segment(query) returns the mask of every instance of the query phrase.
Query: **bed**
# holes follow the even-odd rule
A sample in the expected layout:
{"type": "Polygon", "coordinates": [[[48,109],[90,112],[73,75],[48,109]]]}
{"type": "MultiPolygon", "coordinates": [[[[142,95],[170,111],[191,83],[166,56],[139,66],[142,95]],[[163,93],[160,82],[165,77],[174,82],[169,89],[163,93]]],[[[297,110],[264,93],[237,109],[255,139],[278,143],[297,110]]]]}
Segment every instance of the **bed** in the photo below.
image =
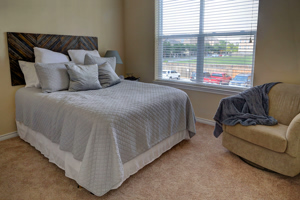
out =
{"type": "Polygon", "coordinates": [[[119,84],[106,88],[76,92],[70,92],[66,90],[43,94],[41,89],[36,87],[19,89],[16,93],[15,99],[16,103],[16,122],[19,136],[38,150],[52,162],[65,171],[65,175],[74,180],[81,186],[98,196],[102,196],[112,189],[118,188],[127,178],[171,148],[182,140],[191,138],[195,133],[195,118],[193,109],[189,98],[185,92],[174,88],[145,83],[122,80],[119,84]]]}

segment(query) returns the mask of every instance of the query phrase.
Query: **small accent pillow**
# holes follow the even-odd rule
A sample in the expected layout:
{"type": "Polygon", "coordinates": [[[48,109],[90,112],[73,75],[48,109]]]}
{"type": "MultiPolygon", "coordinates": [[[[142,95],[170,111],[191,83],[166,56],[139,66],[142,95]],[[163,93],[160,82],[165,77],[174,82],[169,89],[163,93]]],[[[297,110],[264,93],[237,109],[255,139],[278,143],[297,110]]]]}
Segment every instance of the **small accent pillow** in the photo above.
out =
{"type": "Polygon", "coordinates": [[[35,67],[40,84],[42,88],[42,92],[46,93],[48,92],[49,93],[62,90],[67,90],[69,87],[69,77],[66,66],[64,65],[68,63],[37,63],[36,62],[35,67]]]}
{"type": "Polygon", "coordinates": [[[21,69],[24,75],[24,78],[26,83],[25,88],[31,87],[35,87],[39,88],[40,86],[36,71],[34,64],[35,63],[23,61],[18,60],[21,69]]]}
{"type": "Polygon", "coordinates": [[[82,50],[68,50],[68,53],[71,58],[72,61],[76,64],[82,64],[83,66],[85,57],[86,54],[90,54],[96,57],[100,57],[99,52],[96,50],[84,50],[80,49],[82,50]]]}
{"type": "Polygon", "coordinates": [[[96,57],[89,54],[87,54],[85,55],[85,59],[84,61],[85,65],[96,64],[101,65],[105,63],[106,62],[108,62],[112,68],[113,70],[114,71],[115,71],[116,65],[116,57],[96,57]]]}
{"type": "Polygon", "coordinates": [[[74,92],[78,91],[93,90],[101,89],[102,88],[98,79],[98,68],[97,64],[91,65],[82,65],[70,64],[66,64],[67,71],[70,77],[69,91],[74,92]]]}
{"type": "Polygon", "coordinates": [[[68,56],[61,53],[55,52],[47,49],[36,47],[34,47],[35,63],[61,63],[68,62],[70,61],[68,56]]]}
{"type": "Polygon", "coordinates": [[[98,71],[99,75],[98,77],[103,88],[104,88],[117,84],[121,82],[120,78],[118,76],[107,61],[103,64],[98,66],[98,71]]]}

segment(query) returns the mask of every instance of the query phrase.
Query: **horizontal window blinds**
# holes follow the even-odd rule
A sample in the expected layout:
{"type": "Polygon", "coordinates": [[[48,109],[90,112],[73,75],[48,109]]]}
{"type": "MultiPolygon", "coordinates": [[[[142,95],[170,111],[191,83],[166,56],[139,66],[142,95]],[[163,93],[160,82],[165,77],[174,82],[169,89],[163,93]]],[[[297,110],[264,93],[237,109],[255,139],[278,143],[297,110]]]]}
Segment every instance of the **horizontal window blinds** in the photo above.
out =
{"type": "Polygon", "coordinates": [[[248,87],[252,86],[252,79],[256,36],[259,0],[156,0],[156,78],[159,79],[177,80],[181,82],[188,82],[237,86],[248,87]],[[245,81],[234,81],[235,77],[239,80],[245,81]]]}

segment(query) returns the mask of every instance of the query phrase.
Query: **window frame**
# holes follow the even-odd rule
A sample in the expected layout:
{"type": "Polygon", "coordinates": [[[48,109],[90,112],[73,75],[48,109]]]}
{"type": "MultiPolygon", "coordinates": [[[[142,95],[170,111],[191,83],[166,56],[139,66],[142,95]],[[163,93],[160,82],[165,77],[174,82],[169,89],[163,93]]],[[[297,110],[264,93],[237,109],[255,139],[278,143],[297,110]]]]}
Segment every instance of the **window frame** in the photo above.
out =
{"type": "Polygon", "coordinates": [[[251,73],[251,84],[250,89],[253,85],[254,75],[255,55],[256,45],[256,38],[257,30],[245,31],[218,33],[213,32],[211,33],[204,33],[203,29],[204,15],[203,9],[205,11],[204,0],[200,0],[200,9],[199,30],[199,34],[191,34],[187,35],[185,34],[167,35],[165,36],[162,34],[163,30],[163,23],[162,0],[155,0],[155,79],[153,82],[157,84],[165,85],[177,88],[210,93],[225,95],[232,95],[237,94],[244,90],[249,89],[248,87],[244,87],[221,85],[214,85],[203,83],[204,71],[204,63],[205,41],[205,37],[224,36],[253,36],[253,51],[251,73]],[[190,82],[182,82],[174,80],[162,79],[163,61],[163,39],[182,38],[193,38],[197,37],[197,54],[196,77],[196,81],[190,82]],[[162,52],[161,54],[158,52],[162,52]]]}

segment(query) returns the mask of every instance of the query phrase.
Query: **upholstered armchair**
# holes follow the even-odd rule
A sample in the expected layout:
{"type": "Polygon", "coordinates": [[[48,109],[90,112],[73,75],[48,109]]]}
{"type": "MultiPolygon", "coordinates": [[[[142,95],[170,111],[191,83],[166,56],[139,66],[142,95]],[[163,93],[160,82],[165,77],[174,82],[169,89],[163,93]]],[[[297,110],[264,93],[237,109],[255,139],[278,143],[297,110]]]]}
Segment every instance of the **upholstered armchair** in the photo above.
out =
{"type": "Polygon", "coordinates": [[[278,124],[273,126],[258,125],[252,126],[243,126],[239,124],[232,126],[223,125],[223,146],[235,154],[245,159],[263,167],[281,174],[293,177],[300,173],[300,94],[300,85],[288,84],[282,83],[274,86],[269,93],[269,115],[277,119],[278,124]]]}

